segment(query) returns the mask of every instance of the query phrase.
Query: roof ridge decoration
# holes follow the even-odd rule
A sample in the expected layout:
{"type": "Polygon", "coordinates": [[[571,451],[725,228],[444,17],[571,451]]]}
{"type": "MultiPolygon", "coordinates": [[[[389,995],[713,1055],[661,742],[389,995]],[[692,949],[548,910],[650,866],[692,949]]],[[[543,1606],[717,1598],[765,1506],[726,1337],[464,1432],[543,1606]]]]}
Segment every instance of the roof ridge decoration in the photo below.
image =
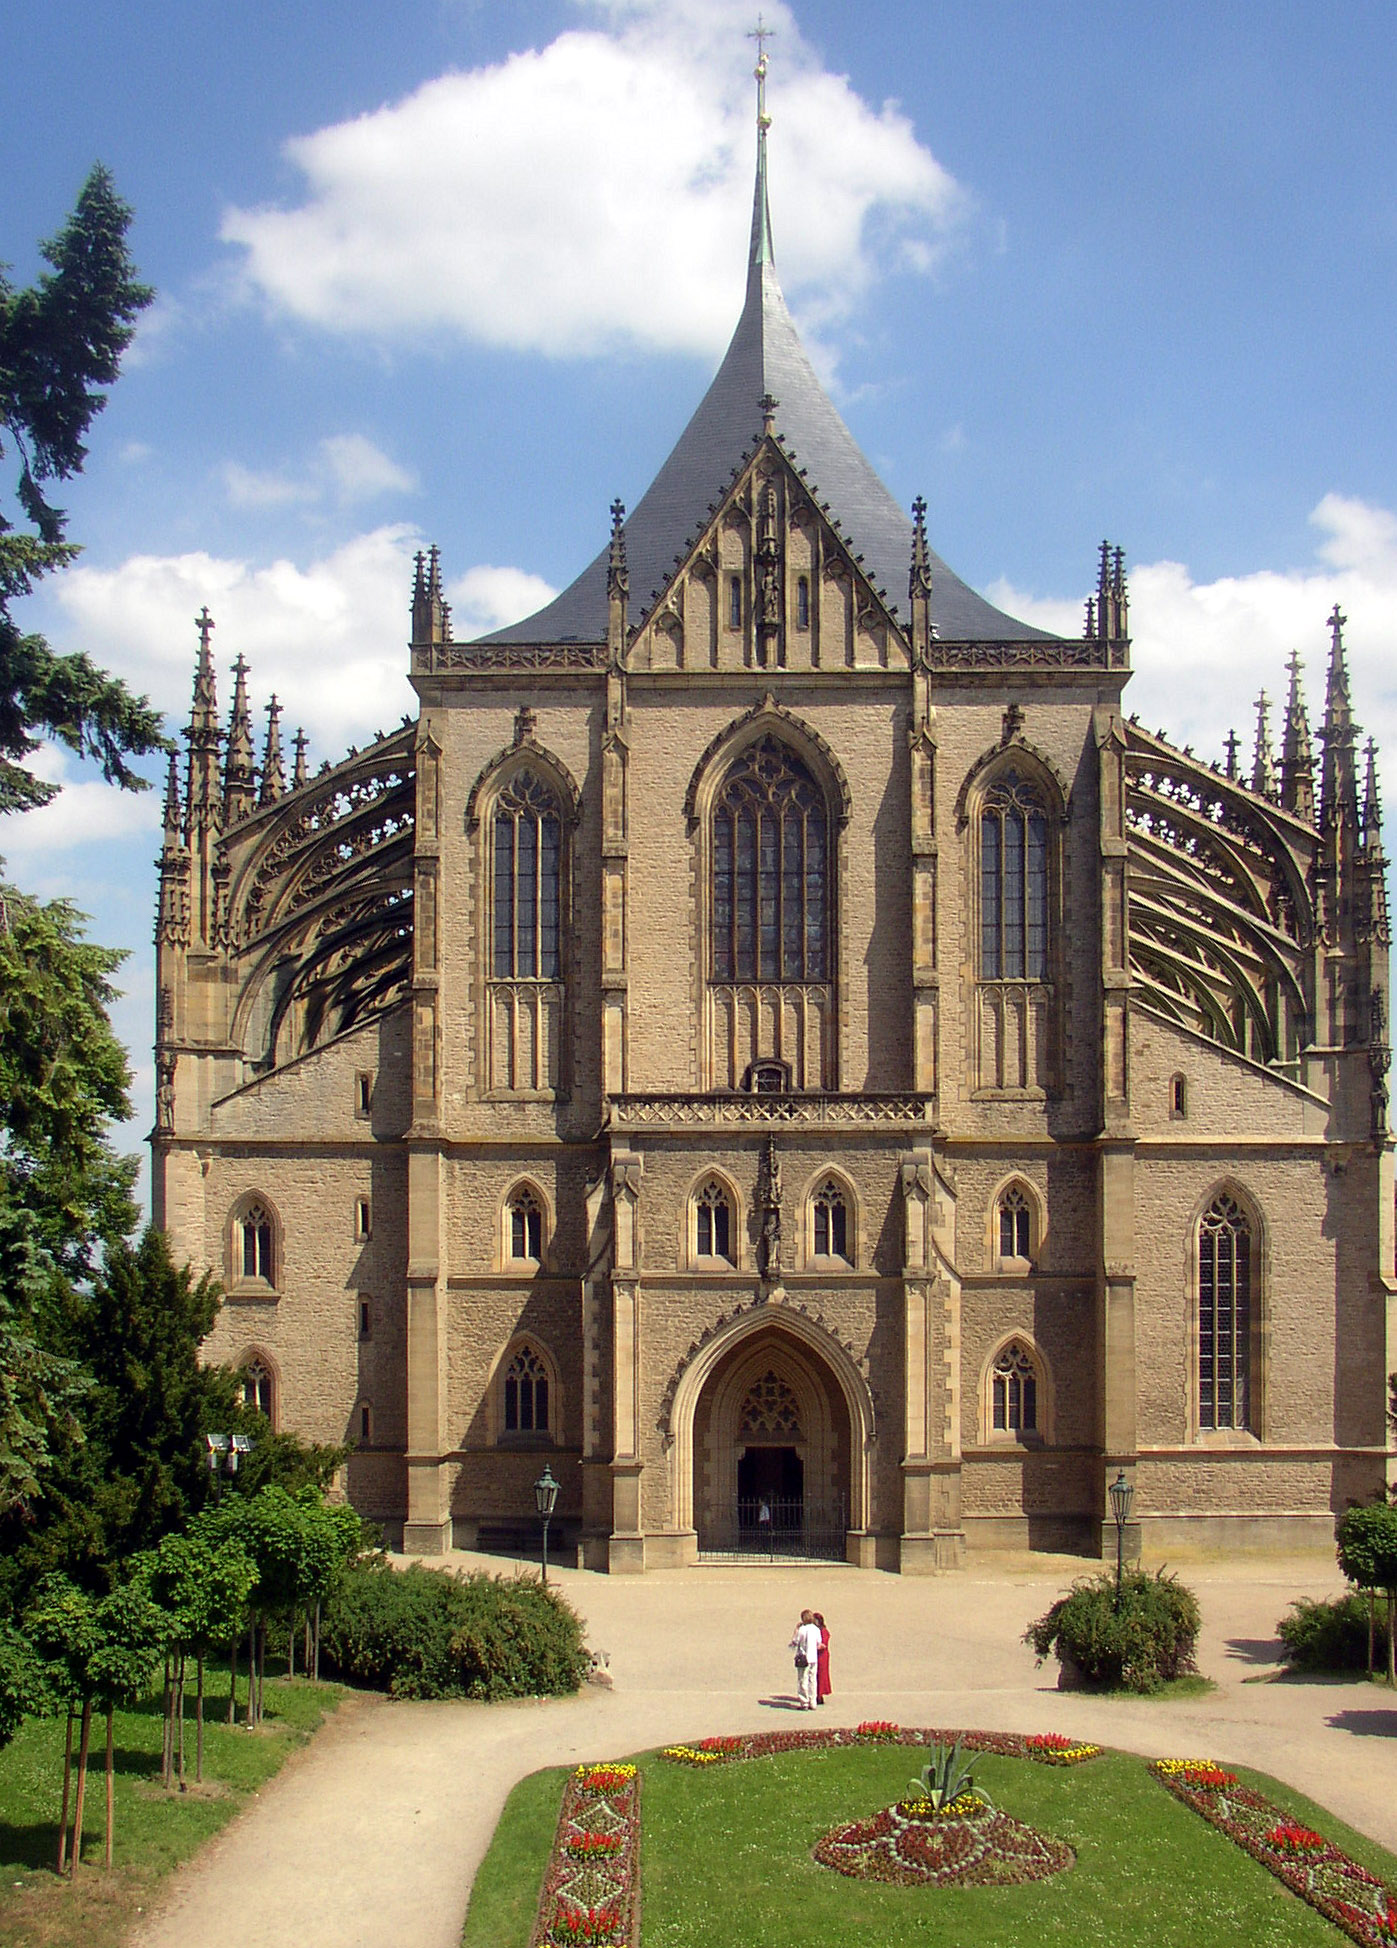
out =
{"type": "MultiPolygon", "coordinates": [[[[900,626],[909,620],[905,589],[913,542],[912,523],[867,460],[816,375],[790,315],[776,272],[767,191],[766,28],[759,26],[757,152],[745,301],[729,347],[710,385],[668,457],[625,521],[625,544],[634,587],[660,597],[694,529],[706,523],[709,502],[721,501],[767,430],[820,486],[817,502],[877,591],[900,626]]],[[[537,646],[604,643],[607,636],[608,576],[613,547],[610,540],[571,585],[534,615],[482,638],[482,643],[537,646]]],[[[928,547],[933,630],[945,642],[1058,644],[1059,638],[1008,617],[971,589],[928,547]]]]}

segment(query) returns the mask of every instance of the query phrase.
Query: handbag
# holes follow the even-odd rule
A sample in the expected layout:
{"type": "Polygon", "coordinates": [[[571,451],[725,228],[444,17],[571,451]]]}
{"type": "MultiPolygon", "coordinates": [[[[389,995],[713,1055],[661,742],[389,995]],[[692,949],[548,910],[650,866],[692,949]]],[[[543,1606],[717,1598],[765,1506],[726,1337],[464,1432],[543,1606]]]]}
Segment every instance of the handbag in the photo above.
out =
{"type": "Polygon", "coordinates": [[[795,1667],[798,1671],[803,1670],[809,1667],[809,1661],[803,1653],[797,1652],[795,1658],[795,1667]]]}

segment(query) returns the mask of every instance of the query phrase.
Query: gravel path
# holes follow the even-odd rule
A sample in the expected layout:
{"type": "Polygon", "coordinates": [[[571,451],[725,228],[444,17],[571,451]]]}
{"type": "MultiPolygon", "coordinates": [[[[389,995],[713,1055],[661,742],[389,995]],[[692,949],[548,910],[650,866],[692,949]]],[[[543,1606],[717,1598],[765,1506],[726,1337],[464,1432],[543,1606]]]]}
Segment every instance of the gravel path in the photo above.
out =
{"type": "Polygon", "coordinates": [[[563,1570],[556,1579],[587,1621],[590,1644],[610,1652],[614,1690],[587,1689],[578,1699],[509,1705],[409,1704],[356,1694],[226,1832],[174,1876],[163,1905],[135,1938],[143,1948],[457,1948],[472,1878],[511,1786],[539,1766],[620,1755],[658,1743],[797,1723],[787,1712],[794,1681],[786,1646],[801,1606],[821,1608],[831,1628],[834,1695],[821,1719],[838,1725],[878,1716],[916,1724],[1067,1732],[1152,1756],[1202,1754],[1255,1766],[1291,1783],[1397,1852],[1397,1697],[1365,1682],[1269,1681],[1275,1669],[1274,1624],[1296,1594],[1329,1595],[1341,1585],[1331,1562],[1310,1558],[1197,1562],[1183,1568],[1204,1612],[1199,1664],[1219,1689],[1197,1702],[1103,1701],[1055,1691],[1055,1665],[1037,1671],[1021,1631],[1085,1565],[1069,1558],[980,1559],[966,1573],[916,1580],[834,1566],[789,1568],[703,1567],[630,1579],[563,1570]]]}

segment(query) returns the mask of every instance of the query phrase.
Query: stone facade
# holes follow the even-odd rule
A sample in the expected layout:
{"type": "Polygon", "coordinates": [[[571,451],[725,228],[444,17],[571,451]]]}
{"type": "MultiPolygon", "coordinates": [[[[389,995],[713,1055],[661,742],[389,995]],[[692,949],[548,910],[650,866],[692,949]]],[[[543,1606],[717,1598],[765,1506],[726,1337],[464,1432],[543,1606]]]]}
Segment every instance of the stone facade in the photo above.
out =
{"type": "Polygon", "coordinates": [[[1080,641],[1030,631],[965,590],[888,500],[804,363],[774,280],[760,175],[747,305],[729,356],[658,484],[574,587],[538,616],[483,643],[454,643],[435,553],[417,569],[410,654],[418,717],[320,774],[285,778],[274,712],[258,772],[241,665],[227,732],[217,722],[210,620],[203,622],[185,776],[171,768],[161,866],[155,1209],[180,1258],[215,1269],[228,1293],[207,1354],[256,1368],[278,1424],[352,1447],[347,1492],[399,1542],[424,1551],[528,1530],[543,1460],[562,1482],[556,1522],[589,1564],[625,1572],[794,1541],[910,1573],[958,1564],[967,1545],[1100,1549],[1114,1474],[1134,1480],[1133,1539],[1265,1544],[1327,1537],[1335,1512],[1392,1476],[1385,1377],[1397,1364],[1387,1066],[1387,911],[1373,763],[1361,807],[1341,627],[1334,618],[1319,791],[1297,682],[1278,776],[1263,734],[1250,783],[1147,735],[1122,712],[1130,661],[1123,565],[1106,549],[1080,641]],[[900,548],[906,601],[882,585],[900,548]]]}

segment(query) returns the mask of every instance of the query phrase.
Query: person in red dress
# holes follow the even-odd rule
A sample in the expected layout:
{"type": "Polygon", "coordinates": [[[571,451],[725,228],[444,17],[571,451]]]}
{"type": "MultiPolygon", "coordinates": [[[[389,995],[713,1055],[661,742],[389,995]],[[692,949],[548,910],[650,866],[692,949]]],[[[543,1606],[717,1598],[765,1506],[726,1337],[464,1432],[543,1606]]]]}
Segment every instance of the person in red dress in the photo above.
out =
{"type": "Polygon", "coordinates": [[[821,1635],[817,1663],[817,1705],[823,1705],[831,1693],[830,1670],[830,1633],[821,1613],[815,1612],[812,1617],[821,1635]]]}

